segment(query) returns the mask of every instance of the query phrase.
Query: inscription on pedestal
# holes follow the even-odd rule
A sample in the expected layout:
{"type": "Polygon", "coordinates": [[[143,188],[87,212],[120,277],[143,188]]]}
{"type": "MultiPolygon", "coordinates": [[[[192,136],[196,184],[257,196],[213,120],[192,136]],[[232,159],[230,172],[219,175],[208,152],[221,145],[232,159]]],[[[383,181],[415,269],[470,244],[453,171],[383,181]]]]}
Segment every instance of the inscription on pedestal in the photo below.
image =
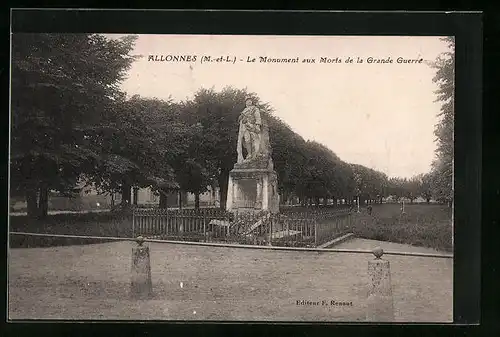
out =
{"type": "Polygon", "coordinates": [[[276,186],[276,174],[273,170],[245,169],[233,169],[230,173],[228,191],[233,191],[228,193],[227,209],[230,211],[240,212],[251,211],[260,211],[267,210],[277,214],[278,210],[278,196],[276,186]]]}
{"type": "Polygon", "coordinates": [[[256,208],[257,194],[258,184],[256,180],[252,179],[239,179],[234,181],[238,192],[235,200],[234,207],[239,208],[256,208]]]}

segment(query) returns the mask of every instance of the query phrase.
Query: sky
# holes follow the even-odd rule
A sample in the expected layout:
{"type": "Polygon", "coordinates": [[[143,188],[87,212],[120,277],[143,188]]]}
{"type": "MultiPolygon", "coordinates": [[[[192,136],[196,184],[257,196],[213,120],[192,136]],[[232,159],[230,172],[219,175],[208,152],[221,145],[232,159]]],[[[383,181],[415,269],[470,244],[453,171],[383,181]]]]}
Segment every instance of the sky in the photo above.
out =
{"type": "Polygon", "coordinates": [[[438,37],[354,36],[265,36],[169,35],[139,35],[133,54],[144,56],[133,64],[121,88],[130,96],[137,94],[146,97],[180,100],[192,98],[195,92],[202,87],[220,90],[227,85],[257,93],[261,100],[270,104],[275,114],[306,140],[314,140],[327,146],[346,162],[360,164],[383,172],[392,177],[408,177],[429,171],[436,146],[433,132],[440,106],[436,99],[436,85],[432,80],[436,72],[426,62],[435,60],[440,53],[447,51],[446,44],[438,37]],[[299,58],[299,63],[275,63],[259,62],[261,56],[271,58],[299,58]],[[196,61],[150,61],[151,57],[169,59],[174,56],[196,56],[196,61]],[[232,62],[201,62],[204,56],[229,58],[232,62]],[[397,63],[398,56],[407,59],[422,59],[421,64],[397,63]],[[375,59],[392,59],[392,63],[368,63],[369,56],[375,59]],[[341,60],[341,63],[319,63],[322,57],[341,60]],[[315,59],[315,63],[300,63],[304,59],[315,59]],[[345,62],[350,56],[354,63],[345,62]],[[358,58],[363,59],[364,63],[357,63],[358,58]],[[246,62],[254,57],[256,62],[246,62]]]}

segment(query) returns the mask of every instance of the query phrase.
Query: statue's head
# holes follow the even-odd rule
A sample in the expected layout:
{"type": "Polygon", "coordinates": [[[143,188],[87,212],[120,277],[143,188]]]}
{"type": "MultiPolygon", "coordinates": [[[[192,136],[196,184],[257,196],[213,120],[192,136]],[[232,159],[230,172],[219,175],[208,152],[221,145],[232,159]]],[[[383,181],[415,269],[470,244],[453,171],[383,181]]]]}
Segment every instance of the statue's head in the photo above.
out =
{"type": "Polygon", "coordinates": [[[246,97],[245,102],[246,106],[248,107],[253,105],[253,99],[250,97],[246,97]]]}

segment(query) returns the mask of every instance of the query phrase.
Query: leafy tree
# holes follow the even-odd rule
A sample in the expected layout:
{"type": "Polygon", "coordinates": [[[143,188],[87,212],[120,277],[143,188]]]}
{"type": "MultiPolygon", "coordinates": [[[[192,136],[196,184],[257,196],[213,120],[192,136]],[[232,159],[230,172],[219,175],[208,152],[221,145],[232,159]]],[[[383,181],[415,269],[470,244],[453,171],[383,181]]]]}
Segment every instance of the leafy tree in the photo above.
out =
{"type": "Polygon", "coordinates": [[[433,167],[431,185],[432,193],[435,199],[440,202],[447,202],[450,207],[453,197],[453,190],[452,186],[453,180],[453,158],[445,158],[449,156],[445,156],[437,159],[433,164],[433,167]]]}
{"type": "Polygon", "coordinates": [[[201,128],[197,154],[203,158],[202,163],[198,161],[195,168],[195,172],[203,173],[204,178],[200,181],[209,182],[214,178],[220,188],[221,202],[221,208],[225,208],[229,175],[230,170],[232,170],[237,158],[236,148],[238,132],[238,116],[244,108],[245,98],[249,96],[253,97],[255,103],[262,111],[265,119],[270,109],[266,104],[262,104],[257,96],[244,89],[238,89],[227,87],[218,93],[213,89],[201,89],[195,94],[193,99],[187,102],[182,102],[184,108],[183,121],[190,125],[199,124],[201,128]]]}
{"type": "MultiPolygon", "coordinates": [[[[323,145],[313,141],[306,142],[307,160],[304,176],[298,178],[302,180],[303,193],[307,197],[314,199],[317,206],[320,204],[320,197],[324,200],[335,199],[343,195],[347,184],[348,173],[345,166],[335,153],[323,145]]],[[[291,166],[295,163],[289,163],[291,166]]]]}
{"type": "Polygon", "coordinates": [[[175,118],[173,111],[175,109],[170,101],[167,102],[155,99],[144,99],[138,96],[134,96],[130,99],[117,105],[118,110],[113,119],[108,120],[106,125],[101,127],[94,133],[96,142],[95,146],[100,148],[101,154],[100,164],[93,177],[97,186],[104,190],[121,190],[123,206],[130,206],[130,191],[132,186],[141,187],[149,187],[161,191],[166,188],[171,188],[176,186],[173,169],[168,160],[170,154],[179,150],[171,140],[179,133],[183,131],[183,127],[173,122],[175,118]]]}
{"type": "Polygon", "coordinates": [[[210,149],[204,139],[205,135],[202,124],[195,120],[190,122],[191,116],[185,118],[182,116],[194,112],[195,106],[192,102],[187,102],[177,107],[182,114],[178,122],[178,131],[174,133],[170,140],[170,144],[174,144],[177,150],[171,154],[168,161],[174,169],[177,181],[181,189],[195,194],[195,208],[198,209],[200,205],[200,194],[206,191],[208,186],[215,186],[216,176],[216,161],[210,157],[210,149]]]}
{"type": "Polygon", "coordinates": [[[387,196],[388,196],[388,185],[389,185],[388,181],[388,177],[385,173],[379,172],[377,172],[377,194],[379,203],[382,203],[382,199],[387,196]]]}
{"type": "Polygon", "coordinates": [[[433,176],[431,172],[428,173],[419,175],[417,178],[419,182],[419,195],[426,200],[427,203],[430,203],[430,201],[433,195],[432,188],[432,182],[433,176]]]}
{"type": "Polygon", "coordinates": [[[405,196],[405,188],[406,180],[402,178],[394,177],[389,179],[389,194],[395,196],[398,201],[405,196]]]}
{"type": "MultiPolygon", "coordinates": [[[[238,89],[227,87],[220,92],[210,89],[200,89],[192,99],[179,103],[178,108],[180,112],[175,121],[182,124],[185,132],[176,133],[179,139],[170,139],[174,147],[178,147],[169,161],[174,169],[176,178],[182,189],[198,194],[204,191],[208,185],[216,184],[220,187],[221,199],[221,207],[225,208],[229,172],[233,167],[236,160],[236,144],[238,133],[238,117],[244,107],[244,101],[247,96],[253,96],[257,106],[261,109],[263,120],[268,121],[274,166],[278,176],[280,194],[285,200],[292,196],[297,196],[304,201],[313,199],[318,206],[320,200],[346,198],[355,195],[355,183],[352,165],[342,161],[334,152],[323,145],[312,141],[306,141],[281,120],[273,115],[273,110],[268,103],[262,103],[255,94],[248,93],[246,89],[238,89]]],[[[387,192],[387,175],[358,165],[364,178],[363,192],[366,197],[373,199],[387,192]]]]}
{"type": "Polygon", "coordinates": [[[452,186],[453,174],[454,140],[453,136],[454,124],[454,88],[455,66],[455,59],[454,52],[455,42],[453,37],[447,37],[443,39],[448,45],[449,50],[438,57],[437,60],[430,65],[437,70],[436,74],[433,80],[438,86],[437,93],[437,101],[442,103],[441,109],[439,114],[440,120],[436,126],[434,131],[437,141],[436,159],[433,165],[434,176],[433,183],[433,189],[437,199],[448,201],[450,205],[453,198],[453,190],[452,186]]]}
{"type": "Polygon", "coordinates": [[[411,203],[419,196],[421,195],[421,181],[418,176],[416,176],[409,179],[405,179],[405,196],[409,199],[411,203]]]}
{"type": "Polygon", "coordinates": [[[354,173],[355,191],[355,195],[360,197],[360,203],[362,203],[366,200],[375,200],[379,198],[387,193],[387,176],[382,173],[366,167],[361,165],[351,164],[354,173]]]}
{"type": "Polygon", "coordinates": [[[48,208],[48,191],[52,189],[62,191],[73,188],[81,174],[92,175],[99,163],[100,155],[99,148],[95,148],[88,138],[93,136],[95,130],[113,113],[115,104],[125,98],[117,87],[135,58],[129,55],[134,45],[135,37],[129,36],[116,40],[111,40],[97,34],[33,34],[17,33],[12,35],[11,118],[11,189],[25,195],[27,200],[29,216],[46,216],[48,208]]]}
{"type": "Polygon", "coordinates": [[[274,116],[269,116],[269,121],[270,143],[273,150],[273,157],[274,167],[277,173],[279,181],[278,187],[279,191],[285,202],[291,197],[300,195],[301,180],[305,173],[304,171],[307,159],[306,148],[306,144],[305,140],[291,129],[288,125],[278,118],[274,116]]]}

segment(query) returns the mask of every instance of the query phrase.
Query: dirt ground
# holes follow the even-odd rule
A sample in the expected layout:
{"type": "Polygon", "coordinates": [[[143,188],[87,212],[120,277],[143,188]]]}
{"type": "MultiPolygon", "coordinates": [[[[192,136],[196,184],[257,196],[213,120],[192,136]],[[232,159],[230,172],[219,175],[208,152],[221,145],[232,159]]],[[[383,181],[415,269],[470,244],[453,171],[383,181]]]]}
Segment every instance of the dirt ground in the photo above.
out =
{"type": "MultiPolygon", "coordinates": [[[[374,257],[367,254],[301,252],[232,248],[190,246],[175,244],[150,243],[152,276],[154,295],[152,300],[131,300],[129,294],[132,241],[88,245],[45,248],[9,249],[9,319],[145,320],[322,321],[364,321],[367,286],[367,262],[374,257]],[[296,305],[300,300],[332,302],[353,302],[350,306],[296,305]]],[[[448,322],[452,320],[452,260],[415,257],[387,256],[391,266],[396,321],[425,322],[448,322]]]]}

